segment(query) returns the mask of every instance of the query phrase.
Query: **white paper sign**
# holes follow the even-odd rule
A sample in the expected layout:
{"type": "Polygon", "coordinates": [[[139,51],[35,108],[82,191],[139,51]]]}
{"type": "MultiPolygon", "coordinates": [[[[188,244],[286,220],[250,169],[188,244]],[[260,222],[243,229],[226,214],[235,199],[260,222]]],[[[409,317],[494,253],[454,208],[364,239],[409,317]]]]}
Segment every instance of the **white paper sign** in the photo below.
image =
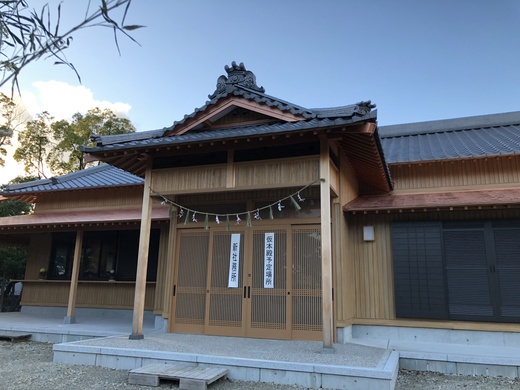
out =
{"type": "Polygon", "coordinates": [[[265,233],[264,244],[264,288],[274,288],[274,233],[265,233]]]}
{"type": "Polygon", "coordinates": [[[230,261],[228,282],[228,288],[238,288],[239,276],[240,249],[240,244],[241,234],[231,234],[230,261]]]}

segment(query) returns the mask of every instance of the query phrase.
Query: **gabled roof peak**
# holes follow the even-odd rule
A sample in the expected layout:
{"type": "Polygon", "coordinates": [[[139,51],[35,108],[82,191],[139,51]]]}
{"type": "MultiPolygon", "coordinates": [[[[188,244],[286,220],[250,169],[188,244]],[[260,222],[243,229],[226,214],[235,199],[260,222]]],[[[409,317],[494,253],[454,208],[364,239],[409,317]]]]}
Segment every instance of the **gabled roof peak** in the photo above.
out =
{"type": "Polygon", "coordinates": [[[224,66],[228,76],[222,75],[218,78],[215,93],[208,95],[209,99],[213,99],[220,95],[231,91],[236,86],[242,86],[261,93],[265,92],[264,87],[259,87],[256,83],[256,77],[253,72],[246,70],[245,65],[241,62],[238,66],[234,60],[230,67],[227,65],[224,66]]]}

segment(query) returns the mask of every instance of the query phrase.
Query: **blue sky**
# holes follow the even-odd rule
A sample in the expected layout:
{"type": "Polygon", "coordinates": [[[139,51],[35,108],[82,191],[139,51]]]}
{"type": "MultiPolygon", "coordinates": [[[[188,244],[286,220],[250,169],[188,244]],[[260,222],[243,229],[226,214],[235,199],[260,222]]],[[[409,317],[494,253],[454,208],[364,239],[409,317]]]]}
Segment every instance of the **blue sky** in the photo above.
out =
{"type": "MultiPolygon", "coordinates": [[[[516,0],[394,0],[353,1],[345,0],[265,0],[260,1],[196,0],[133,0],[127,23],[148,26],[132,34],[140,46],[120,36],[121,57],[117,52],[110,30],[101,28],[86,30],[76,34],[67,56],[81,74],[81,85],[73,72],[48,60],[31,65],[20,77],[22,93],[39,103],[39,109],[49,105],[40,101],[43,90],[34,86],[41,82],[57,81],[89,93],[92,101],[118,103],[139,130],[150,130],[169,126],[205,103],[208,94],[214,91],[217,79],[233,61],[241,62],[256,75],[258,84],[264,87],[268,94],[308,108],[339,106],[369,99],[377,105],[379,126],[520,110],[520,2],[516,0]]],[[[70,23],[82,17],[88,1],[66,0],[61,3],[65,20],[70,23]]],[[[58,106],[64,106],[58,93],[52,95],[47,84],[47,92],[58,106]]],[[[67,105],[74,105],[74,97],[65,97],[67,105]]],[[[85,107],[78,103],[78,112],[85,107]]]]}

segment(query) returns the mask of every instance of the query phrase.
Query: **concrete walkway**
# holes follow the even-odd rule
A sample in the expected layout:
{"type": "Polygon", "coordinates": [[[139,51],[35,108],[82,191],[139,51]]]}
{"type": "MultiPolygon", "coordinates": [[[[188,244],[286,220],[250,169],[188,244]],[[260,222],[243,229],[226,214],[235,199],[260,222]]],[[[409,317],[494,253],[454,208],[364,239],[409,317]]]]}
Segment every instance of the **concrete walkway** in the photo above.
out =
{"type": "Polygon", "coordinates": [[[152,332],[144,335],[144,340],[129,340],[128,336],[119,336],[73,342],[54,345],[54,361],[81,364],[98,365],[111,368],[129,370],[152,364],[190,364],[205,367],[216,367],[228,369],[228,378],[238,380],[302,386],[309,388],[354,389],[393,389],[398,375],[398,353],[381,348],[348,344],[335,344],[332,350],[324,349],[321,342],[255,339],[246,338],[152,332]]]}
{"type": "Polygon", "coordinates": [[[195,365],[226,367],[229,371],[229,378],[234,379],[299,385],[309,387],[390,389],[394,388],[399,367],[413,370],[442,372],[448,374],[499,376],[514,378],[520,377],[520,333],[510,332],[487,332],[367,326],[353,327],[352,338],[347,344],[335,344],[332,352],[323,348],[321,342],[287,341],[168,333],[156,328],[153,319],[146,320],[143,327],[144,340],[129,340],[131,329],[131,318],[116,317],[106,318],[91,316],[79,316],[75,324],[64,324],[62,316],[47,316],[19,313],[0,313],[0,331],[32,333],[32,340],[54,343],[54,361],[61,362],[102,366],[128,370],[155,363],[187,363],[195,365]]]}
{"type": "Polygon", "coordinates": [[[351,344],[335,344],[333,349],[324,349],[321,342],[258,339],[167,333],[155,328],[151,320],[143,326],[144,340],[129,340],[131,329],[131,319],[78,317],[75,324],[64,324],[62,316],[39,316],[20,313],[0,313],[0,331],[31,332],[34,341],[53,342],[54,362],[59,363],[93,365],[125,370],[129,370],[151,364],[188,364],[206,367],[226,367],[229,379],[304,386],[309,388],[360,389],[393,390],[397,378],[399,354],[384,348],[351,344]]]}

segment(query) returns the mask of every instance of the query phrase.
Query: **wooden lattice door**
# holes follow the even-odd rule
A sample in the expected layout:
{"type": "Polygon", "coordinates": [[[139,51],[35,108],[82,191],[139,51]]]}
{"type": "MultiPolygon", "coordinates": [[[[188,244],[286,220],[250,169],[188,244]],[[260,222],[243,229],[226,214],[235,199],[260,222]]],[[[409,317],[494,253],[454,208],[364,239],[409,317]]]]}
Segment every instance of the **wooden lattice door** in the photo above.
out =
{"type": "Polygon", "coordinates": [[[172,306],[172,321],[170,324],[170,331],[194,333],[204,333],[206,306],[207,282],[207,265],[209,252],[210,236],[209,232],[205,231],[187,231],[179,230],[176,260],[176,280],[174,286],[172,306]]]}
{"type": "Polygon", "coordinates": [[[208,264],[208,272],[209,272],[207,293],[208,295],[205,333],[210,334],[237,336],[245,336],[245,320],[243,315],[244,311],[245,299],[243,286],[244,234],[243,232],[214,231],[212,235],[212,250],[210,253],[208,264]],[[230,258],[233,254],[232,251],[233,243],[237,244],[235,251],[238,260],[236,266],[236,286],[230,288],[230,258]]]}
{"type": "Polygon", "coordinates": [[[301,226],[292,228],[292,245],[293,249],[292,254],[293,259],[292,296],[292,338],[297,339],[320,340],[322,336],[322,301],[321,272],[321,231],[319,226],[301,226]]]}
{"type": "Polygon", "coordinates": [[[257,337],[283,339],[290,339],[291,335],[291,292],[288,287],[291,283],[291,272],[287,272],[291,267],[291,247],[287,240],[291,238],[287,233],[289,227],[265,230],[256,229],[252,231],[252,251],[251,262],[246,265],[247,274],[246,279],[248,285],[246,296],[248,301],[247,310],[248,308],[247,334],[251,337],[257,337]]]}
{"type": "Polygon", "coordinates": [[[321,259],[319,226],[308,226],[296,227],[277,225],[274,229],[258,227],[230,231],[215,229],[208,231],[179,230],[176,273],[172,311],[172,319],[170,331],[234,336],[282,339],[321,339],[321,259]],[[230,287],[231,267],[230,259],[234,253],[238,259],[236,281],[230,287]]]}

